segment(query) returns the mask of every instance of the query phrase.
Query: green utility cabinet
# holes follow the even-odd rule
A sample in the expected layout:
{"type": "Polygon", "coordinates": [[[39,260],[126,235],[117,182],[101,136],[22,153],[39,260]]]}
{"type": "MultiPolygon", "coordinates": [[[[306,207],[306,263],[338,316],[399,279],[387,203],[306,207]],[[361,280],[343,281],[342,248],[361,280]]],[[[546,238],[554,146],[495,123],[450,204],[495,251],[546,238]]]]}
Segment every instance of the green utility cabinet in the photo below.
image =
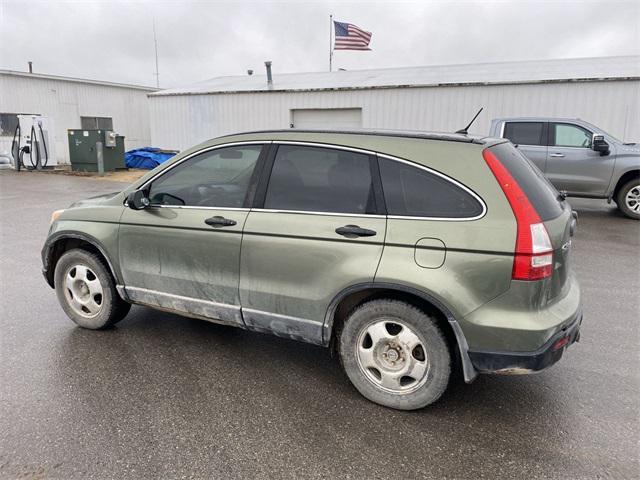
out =
{"type": "Polygon", "coordinates": [[[107,130],[94,130],[70,129],[68,132],[68,139],[70,159],[73,171],[98,172],[98,150],[97,146],[98,142],[102,143],[104,167],[105,172],[126,168],[124,155],[125,151],[124,142],[124,136],[114,134],[114,132],[107,130]]]}

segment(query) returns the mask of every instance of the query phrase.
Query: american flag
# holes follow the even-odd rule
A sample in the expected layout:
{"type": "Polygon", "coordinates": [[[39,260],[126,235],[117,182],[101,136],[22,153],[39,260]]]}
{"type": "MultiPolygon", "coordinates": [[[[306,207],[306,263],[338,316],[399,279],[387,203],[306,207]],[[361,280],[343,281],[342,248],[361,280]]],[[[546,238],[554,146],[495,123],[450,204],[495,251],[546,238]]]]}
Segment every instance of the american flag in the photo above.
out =
{"type": "Polygon", "coordinates": [[[352,24],[334,21],[335,41],[334,46],[334,50],[370,50],[369,45],[372,36],[372,32],[367,32],[352,24]]]}

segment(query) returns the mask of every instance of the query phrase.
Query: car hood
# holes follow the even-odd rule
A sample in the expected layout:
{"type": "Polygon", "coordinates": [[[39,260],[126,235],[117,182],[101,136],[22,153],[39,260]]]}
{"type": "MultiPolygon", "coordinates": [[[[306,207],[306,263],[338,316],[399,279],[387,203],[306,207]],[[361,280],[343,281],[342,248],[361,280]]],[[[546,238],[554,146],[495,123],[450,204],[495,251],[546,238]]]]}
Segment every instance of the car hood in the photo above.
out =
{"type": "Polygon", "coordinates": [[[634,143],[627,143],[625,144],[619,144],[617,147],[619,152],[624,153],[631,153],[640,154],[640,144],[634,143]]]}
{"type": "Polygon", "coordinates": [[[67,208],[74,208],[99,205],[111,199],[120,193],[119,191],[109,193],[87,198],[73,203],[67,208]]]}

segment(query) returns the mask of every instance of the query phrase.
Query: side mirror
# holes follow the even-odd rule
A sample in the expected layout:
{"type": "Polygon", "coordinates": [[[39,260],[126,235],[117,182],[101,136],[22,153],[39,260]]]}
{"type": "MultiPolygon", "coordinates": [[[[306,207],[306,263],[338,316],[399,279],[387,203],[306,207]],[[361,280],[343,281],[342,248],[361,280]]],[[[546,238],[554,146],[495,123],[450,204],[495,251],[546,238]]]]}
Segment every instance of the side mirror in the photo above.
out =
{"type": "Polygon", "coordinates": [[[605,140],[603,135],[594,134],[592,142],[592,149],[597,152],[600,152],[600,155],[603,156],[610,154],[610,149],[609,145],[605,140]]]}
{"type": "Polygon", "coordinates": [[[128,207],[134,210],[140,210],[144,209],[150,205],[150,202],[145,192],[141,190],[136,191],[132,192],[128,195],[127,200],[128,207]]]}

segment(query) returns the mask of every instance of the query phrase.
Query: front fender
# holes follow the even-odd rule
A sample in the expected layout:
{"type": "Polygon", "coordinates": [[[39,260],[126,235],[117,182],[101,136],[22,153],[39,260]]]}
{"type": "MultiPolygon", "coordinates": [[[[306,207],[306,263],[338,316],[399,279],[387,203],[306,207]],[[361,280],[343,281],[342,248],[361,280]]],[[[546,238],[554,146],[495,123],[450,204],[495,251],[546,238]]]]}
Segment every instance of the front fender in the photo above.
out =
{"type": "Polygon", "coordinates": [[[92,235],[85,232],[74,230],[61,230],[50,235],[46,240],[41,252],[42,264],[42,271],[46,281],[54,289],[54,277],[55,265],[53,261],[56,255],[56,249],[60,242],[71,239],[88,243],[98,250],[105,260],[117,284],[121,284],[121,274],[116,263],[114,263],[108,249],[102,242],[92,235]]]}

